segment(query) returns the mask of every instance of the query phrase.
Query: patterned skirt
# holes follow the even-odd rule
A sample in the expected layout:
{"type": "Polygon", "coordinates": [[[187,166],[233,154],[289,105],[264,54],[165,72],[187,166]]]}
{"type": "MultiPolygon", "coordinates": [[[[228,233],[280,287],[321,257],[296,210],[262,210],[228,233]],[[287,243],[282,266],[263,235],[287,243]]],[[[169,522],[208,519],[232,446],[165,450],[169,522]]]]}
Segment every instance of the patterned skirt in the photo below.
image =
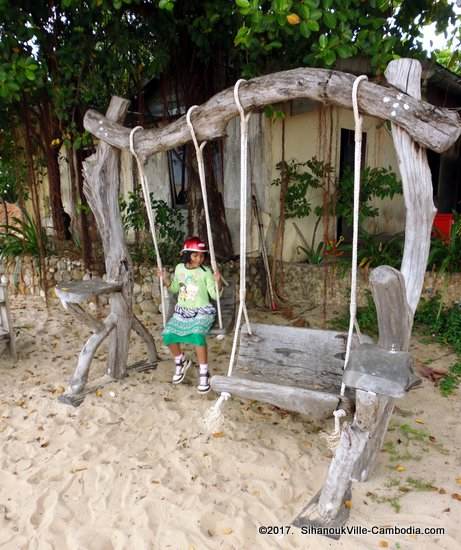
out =
{"type": "Polygon", "coordinates": [[[193,309],[183,308],[176,304],[174,312],[168,321],[162,333],[164,345],[176,343],[186,343],[201,346],[206,346],[206,336],[213,324],[215,320],[216,311],[213,305],[209,305],[193,309]]]}

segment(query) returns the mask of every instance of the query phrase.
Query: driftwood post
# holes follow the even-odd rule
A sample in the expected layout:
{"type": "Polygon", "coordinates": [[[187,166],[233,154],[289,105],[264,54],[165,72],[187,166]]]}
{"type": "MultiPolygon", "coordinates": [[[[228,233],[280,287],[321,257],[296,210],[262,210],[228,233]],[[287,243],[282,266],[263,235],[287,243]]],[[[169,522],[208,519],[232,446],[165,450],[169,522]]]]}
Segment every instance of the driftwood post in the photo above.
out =
{"type": "MultiPolygon", "coordinates": [[[[406,211],[405,244],[401,272],[385,266],[376,269],[371,273],[370,282],[377,311],[379,330],[379,346],[388,350],[408,351],[414,314],[421,294],[430,246],[430,235],[435,210],[432,197],[431,175],[427,161],[425,149],[415,143],[405,130],[398,126],[400,115],[411,110],[403,93],[389,93],[380,100],[387,105],[392,123],[392,133],[402,179],[406,211]]],[[[334,527],[344,524],[349,515],[349,508],[345,506],[345,501],[351,498],[351,485],[353,480],[365,481],[373,470],[394,408],[394,399],[358,390],[356,394],[356,412],[352,424],[345,427],[322,489],[295,520],[295,525],[311,524],[334,527]]],[[[388,82],[399,90],[419,100],[421,96],[420,90],[421,64],[416,60],[403,59],[390,62],[385,74],[388,82]]]]}
{"type": "MultiPolygon", "coordinates": [[[[84,193],[94,214],[104,249],[106,274],[106,282],[98,281],[83,281],[57,287],[56,292],[65,306],[77,317],[91,328],[94,333],[88,340],[80,354],[78,365],[70,383],[70,391],[62,397],[61,401],[75,405],[81,403],[81,396],[88,378],[91,361],[97,349],[105,338],[109,336],[109,348],[106,373],[117,380],[126,376],[130,330],[137,332],[146,343],[150,363],[154,364],[158,360],[154,339],[132,311],[133,271],[131,259],[125,242],[118,201],[119,189],[119,150],[101,140],[96,152],[84,162],[84,193]],[[110,314],[101,323],[83,310],[79,304],[90,296],[109,293],[110,314]]],[[[125,117],[129,102],[123,98],[113,97],[106,114],[106,119],[115,122],[122,122],[125,117]]],[[[104,132],[104,124],[101,117],[100,129],[104,132]]]]}

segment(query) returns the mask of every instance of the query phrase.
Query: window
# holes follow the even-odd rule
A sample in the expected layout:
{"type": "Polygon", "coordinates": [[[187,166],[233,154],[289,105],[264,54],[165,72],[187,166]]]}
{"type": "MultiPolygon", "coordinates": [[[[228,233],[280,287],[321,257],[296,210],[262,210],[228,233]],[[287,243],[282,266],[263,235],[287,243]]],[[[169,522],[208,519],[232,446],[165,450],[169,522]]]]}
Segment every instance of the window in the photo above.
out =
{"type": "MultiPolygon", "coordinates": [[[[354,138],[355,131],[342,128],[340,138],[340,159],[338,189],[340,192],[340,181],[347,172],[353,173],[354,171],[355,143],[354,138]]],[[[338,217],[337,222],[337,235],[338,237],[342,235],[346,240],[352,240],[352,228],[342,217],[338,217]]],[[[362,169],[365,163],[366,147],[367,137],[366,133],[362,133],[362,155],[361,153],[362,169]]],[[[353,199],[351,196],[351,203],[353,199]]]]}

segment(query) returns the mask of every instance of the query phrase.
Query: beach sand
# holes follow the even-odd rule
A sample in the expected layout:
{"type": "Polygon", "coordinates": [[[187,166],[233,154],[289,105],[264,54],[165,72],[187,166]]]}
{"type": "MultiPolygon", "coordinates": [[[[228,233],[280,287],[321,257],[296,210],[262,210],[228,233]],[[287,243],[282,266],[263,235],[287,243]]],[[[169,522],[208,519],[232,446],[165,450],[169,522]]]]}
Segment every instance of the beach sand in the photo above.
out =
{"type": "MultiPolygon", "coordinates": [[[[202,418],[218,396],[211,392],[205,396],[196,393],[196,375],[191,368],[183,385],[171,385],[172,363],[159,340],[160,316],[145,316],[143,320],[155,336],[162,359],[156,370],[133,374],[119,382],[111,382],[88,396],[78,409],[58,403],[57,397],[64,389],[76,365],[76,358],[89,332],[54,300],[48,312],[40,298],[13,297],[10,302],[17,333],[18,361],[14,366],[5,353],[0,356],[0,549],[119,550],[286,549],[459,549],[461,545],[461,403],[458,393],[445,399],[428,379],[398,403],[378,466],[370,482],[354,484],[349,526],[444,527],[445,535],[346,534],[337,541],[316,535],[308,535],[293,527],[287,535],[259,535],[259,526],[287,526],[321,487],[332,457],[321,431],[332,431],[332,420],[318,428],[306,418],[259,403],[232,398],[224,405],[225,421],[217,434],[206,435],[202,418]]],[[[231,336],[222,341],[209,339],[212,372],[226,374],[231,336]]],[[[442,347],[414,342],[411,351],[420,362],[451,360],[442,347]]],[[[90,382],[103,376],[107,351],[103,344],[91,369],[90,382]]],[[[144,344],[135,335],[130,345],[130,363],[145,358],[144,344]]],[[[250,318],[283,324],[282,316],[250,311],[250,318]]]]}

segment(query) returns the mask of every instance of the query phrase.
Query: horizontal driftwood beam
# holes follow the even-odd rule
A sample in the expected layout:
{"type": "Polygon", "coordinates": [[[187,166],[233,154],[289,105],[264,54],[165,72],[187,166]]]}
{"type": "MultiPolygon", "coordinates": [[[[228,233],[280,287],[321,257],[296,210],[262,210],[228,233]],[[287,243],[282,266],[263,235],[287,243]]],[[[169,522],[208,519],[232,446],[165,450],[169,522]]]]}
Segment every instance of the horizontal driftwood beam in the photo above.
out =
{"type": "MultiPolygon", "coordinates": [[[[386,87],[370,82],[361,82],[358,94],[359,109],[362,113],[391,121],[407,131],[413,139],[421,145],[440,153],[448,149],[457,139],[461,133],[461,122],[458,114],[447,109],[437,107],[414,98],[394,88],[386,87]]],[[[352,74],[316,68],[299,68],[254,78],[241,85],[239,91],[241,102],[245,110],[256,110],[268,105],[295,99],[309,98],[327,105],[334,105],[346,108],[352,108],[351,95],[353,83],[356,77],[352,74]]],[[[237,116],[238,112],[233,96],[233,88],[229,88],[212,97],[193,113],[192,120],[199,141],[216,139],[224,136],[229,120],[237,116]]],[[[137,153],[144,158],[161,151],[165,151],[179,146],[191,140],[189,129],[184,116],[162,129],[139,130],[134,137],[134,143],[137,153]]],[[[88,110],[84,119],[84,127],[99,139],[121,149],[128,149],[130,129],[108,119],[94,110],[88,110]]]]}
{"type": "MultiPolygon", "coordinates": [[[[234,376],[215,376],[211,377],[211,388],[218,393],[227,392],[245,399],[255,400],[271,404],[283,409],[307,415],[311,421],[319,421],[331,417],[332,412],[338,404],[339,396],[334,394],[301,388],[280,385],[251,380],[234,376]]],[[[341,404],[351,411],[353,407],[351,400],[345,399],[341,404]]]]}

